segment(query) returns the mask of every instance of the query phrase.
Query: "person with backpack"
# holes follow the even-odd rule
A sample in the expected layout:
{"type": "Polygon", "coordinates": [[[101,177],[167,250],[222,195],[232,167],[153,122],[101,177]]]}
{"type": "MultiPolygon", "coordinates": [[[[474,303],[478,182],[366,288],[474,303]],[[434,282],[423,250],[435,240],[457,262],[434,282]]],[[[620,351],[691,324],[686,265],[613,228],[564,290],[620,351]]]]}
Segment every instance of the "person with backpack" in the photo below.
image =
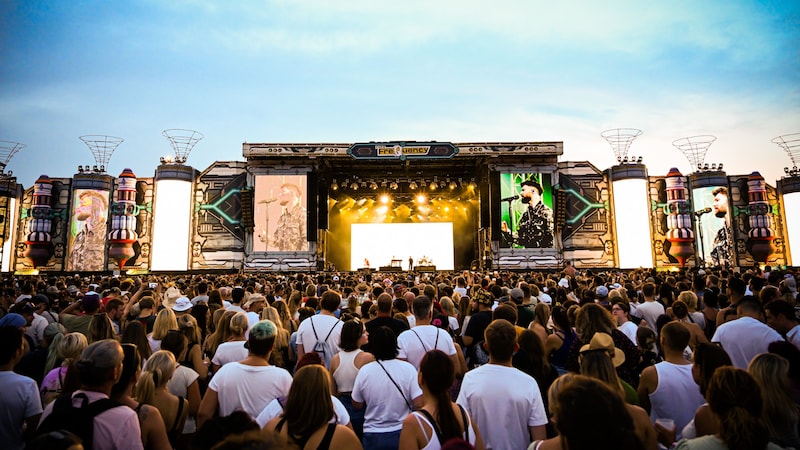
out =
{"type": "Polygon", "coordinates": [[[302,322],[297,330],[297,360],[301,360],[304,354],[313,351],[318,353],[324,362],[325,367],[329,369],[332,356],[340,351],[338,345],[340,339],[343,322],[334,315],[341,303],[341,297],[339,293],[333,290],[327,290],[322,295],[320,303],[321,309],[318,314],[302,322]]]}
{"type": "Polygon", "coordinates": [[[113,386],[122,374],[124,354],[120,343],[110,338],[92,343],[83,352],[76,365],[79,372],[81,383],[80,389],[71,394],[59,397],[45,408],[37,433],[43,434],[62,429],[72,432],[82,439],[85,447],[96,450],[117,449],[143,449],[140,424],[136,412],[130,408],[109,398],[113,386]]]}
{"type": "Polygon", "coordinates": [[[419,383],[423,391],[424,407],[413,412],[405,418],[400,435],[399,450],[438,449],[451,439],[462,439],[478,450],[482,450],[484,445],[477,427],[464,408],[452,401],[448,391],[455,378],[455,367],[450,357],[440,350],[431,350],[424,355],[420,363],[419,376],[419,383]]]}

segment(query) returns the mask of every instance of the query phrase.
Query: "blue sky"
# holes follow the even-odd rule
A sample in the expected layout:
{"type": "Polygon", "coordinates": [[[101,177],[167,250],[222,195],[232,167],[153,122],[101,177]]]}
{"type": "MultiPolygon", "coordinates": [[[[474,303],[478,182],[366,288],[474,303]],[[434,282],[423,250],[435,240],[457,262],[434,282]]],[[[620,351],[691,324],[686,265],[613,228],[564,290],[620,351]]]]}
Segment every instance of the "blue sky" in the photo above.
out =
{"type": "Polygon", "coordinates": [[[612,149],[599,135],[605,129],[632,127],[644,131],[630,148],[630,155],[643,156],[651,174],[665,174],[671,165],[690,173],[689,161],[671,144],[675,139],[704,134],[716,135],[705,162],[724,163],[728,174],[744,174],[758,169],[773,186],[791,160],[771,139],[800,130],[800,1],[608,1],[368,1],[356,0],[260,1],[151,0],[135,1],[59,1],[5,0],[0,7],[0,139],[28,145],[8,164],[23,185],[30,186],[39,174],[70,178],[79,164],[95,163],[89,150],[77,137],[88,133],[124,137],[106,169],[113,175],[130,166],[139,177],[152,176],[161,156],[173,152],[161,130],[184,127],[204,133],[187,162],[202,171],[214,160],[241,160],[241,142],[344,142],[403,139],[465,142],[563,140],[565,161],[589,160],[602,170],[615,163],[612,149]]]}

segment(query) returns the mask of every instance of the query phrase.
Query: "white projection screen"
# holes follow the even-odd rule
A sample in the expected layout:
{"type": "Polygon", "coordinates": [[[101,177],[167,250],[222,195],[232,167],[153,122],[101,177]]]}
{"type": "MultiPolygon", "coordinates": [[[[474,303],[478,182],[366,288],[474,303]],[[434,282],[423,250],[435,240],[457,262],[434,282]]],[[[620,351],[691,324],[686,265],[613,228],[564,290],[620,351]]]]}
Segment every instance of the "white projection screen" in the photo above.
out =
{"type": "Polygon", "coordinates": [[[351,224],[351,270],[365,267],[365,260],[369,261],[372,268],[390,265],[392,259],[402,259],[402,267],[407,270],[409,257],[413,258],[416,264],[422,258],[426,258],[439,270],[454,270],[454,255],[453,222],[441,222],[437,223],[411,223],[351,224]]]}

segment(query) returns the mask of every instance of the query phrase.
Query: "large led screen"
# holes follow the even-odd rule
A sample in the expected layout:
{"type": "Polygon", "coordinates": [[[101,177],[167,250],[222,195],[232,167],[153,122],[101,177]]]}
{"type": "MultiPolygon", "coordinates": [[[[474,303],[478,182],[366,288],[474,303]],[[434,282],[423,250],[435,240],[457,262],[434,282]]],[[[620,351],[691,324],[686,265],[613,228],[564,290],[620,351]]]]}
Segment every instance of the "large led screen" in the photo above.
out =
{"type": "Polygon", "coordinates": [[[73,192],[72,210],[69,223],[68,246],[68,254],[66,266],[66,271],[100,271],[105,270],[105,251],[107,236],[107,222],[110,191],[85,189],[78,189],[73,192]]]}
{"type": "Polygon", "coordinates": [[[156,181],[156,194],[153,225],[151,259],[151,269],[155,271],[164,270],[187,270],[188,266],[190,234],[190,226],[192,214],[191,200],[192,182],[179,180],[165,179],[156,181]]]}
{"type": "Polygon", "coordinates": [[[695,236],[697,244],[697,258],[708,266],[735,266],[735,260],[733,247],[734,243],[731,226],[730,205],[727,188],[723,186],[713,186],[693,189],[692,194],[692,203],[694,207],[695,223],[695,236]]]}
{"type": "Polygon", "coordinates": [[[785,219],[785,226],[788,235],[790,255],[790,261],[793,266],[800,266],[800,192],[783,194],[784,208],[786,212],[785,219]]]}
{"type": "Polygon", "coordinates": [[[619,267],[624,269],[639,268],[651,268],[653,264],[649,216],[649,207],[647,193],[647,180],[635,178],[613,181],[613,193],[619,267]]]}
{"type": "Polygon", "coordinates": [[[553,205],[551,175],[540,173],[500,173],[500,189],[501,199],[499,207],[501,237],[500,246],[506,248],[554,248],[553,205]]]}
{"type": "Polygon", "coordinates": [[[254,206],[254,221],[253,252],[292,251],[308,251],[309,247],[307,233],[307,175],[257,175],[255,179],[254,206]]]}
{"type": "Polygon", "coordinates": [[[416,266],[435,266],[437,270],[454,270],[454,243],[452,222],[434,223],[369,223],[351,224],[351,270],[368,267],[375,268],[393,265],[393,261],[403,269],[408,270],[409,259],[416,266]]]}

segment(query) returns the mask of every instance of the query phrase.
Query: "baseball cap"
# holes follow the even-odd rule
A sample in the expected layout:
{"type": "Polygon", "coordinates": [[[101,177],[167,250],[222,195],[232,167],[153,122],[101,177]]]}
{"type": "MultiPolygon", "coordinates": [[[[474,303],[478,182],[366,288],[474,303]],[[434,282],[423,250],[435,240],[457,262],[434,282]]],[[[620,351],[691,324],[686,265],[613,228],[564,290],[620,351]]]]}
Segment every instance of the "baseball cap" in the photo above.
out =
{"type": "Polygon", "coordinates": [[[100,295],[93,291],[89,291],[82,297],[81,302],[84,309],[90,311],[98,309],[100,305],[100,295]]]}
{"type": "Polygon", "coordinates": [[[607,287],[601,285],[596,288],[596,295],[601,298],[603,298],[607,297],[609,292],[607,287]]]}
{"type": "Polygon", "coordinates": [[[516,303],[521,303],[523,299],[524,295],[524,292],[519,288],[512,288],[509,294],[512,300],[516,303]]]}

